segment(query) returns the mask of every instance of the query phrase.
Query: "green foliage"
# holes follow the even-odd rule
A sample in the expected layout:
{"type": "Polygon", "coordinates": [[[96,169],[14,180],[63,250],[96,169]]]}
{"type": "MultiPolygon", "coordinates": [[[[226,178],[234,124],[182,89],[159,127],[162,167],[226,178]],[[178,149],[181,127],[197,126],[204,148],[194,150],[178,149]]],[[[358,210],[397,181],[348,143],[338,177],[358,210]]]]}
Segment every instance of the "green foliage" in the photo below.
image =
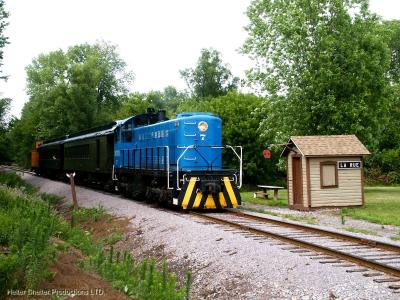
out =
{"type": "Polygon", "coordinates": [[[118,252],[114,254],[112,245],[106,257],[102,251],[90,257],[90,261],[83,266],[98,273],[107,280],[116,288],[124,292],[130,296],[142,299],[189,299],[189,294],[191,282],[191,276],[188,274],[186,287],[177,291],[175,275],[167,272],[167,267],[164,260],[162,264],[161,271],[156,265],[155,260],[145,260],[141,262],[135,262],[129,253],[125,252],[121,254],[118,252]]]}
{"type": "MultiPolygon", "coordinates": [[[[271,160],[265,160],[262,155],[264,147],[264,140],[260,138],[260,133],[257,129],[263,117],[260,115],[256,115],[252,112],[262,103],[262,99],[256,96],[234,92],[230,92],[226,95],[210,99],[203,99],[199,101],[187,101],[180,106],[177,111],[204,111],[214,113],[221,117],[223,124],[222,135],[223,133],[223,144],[235,146],[240,145],[244,146],[243,151],[243,157],[244,181],[253,183],[262,182],[274,183],[283,176],[273,168],[279,158],[279,152],[275,152],[271,160]]],[[[226,151],[224,154],[225,163],[237,168],[238,166],[237,159],[231,151],[226,151]]]]}
{"type": "MultiPolygon", "coordinates": [[[[81,265],[97,272],[107,280],[111,282],[113,286],[132,296],[143,299],[184,299],[188,299],[191,281],[190,275],[188,275],[186,288],[177,289],[176,280],[173,274],[167,272],[167,268],[164,261],[161,270],[156,266],[154,260],[149,261],[135,262],[127,252],[115,254],[111,245],[107,256],[103,249],[104,242],[95,242],[89,232],[81,230],[79,226],[71,227],[52,211],[50,204],[59,202],[60,198],[52,195],[44,194],[40,195],[30,194],[0,185],[0,298],[4,296],[7,290],[20,288],[36,289],[42,281],[54,275],[47,271],[47,267],[55,259],[57,250],[67,249],[68,245],[72,245],[80,250],[90,258],[86,261],[82,261],[81,265]],[[57,247],[50,242],[52,235],[67,241],[61,247],[57,247]]],[[[104,207],[96,208],[82,208],[75,212],[77,223],[82,224],[89,221],[95,221],[100,217],[105,215],[104,207]]],[[[23,184],[15,173],[0,173],[0,183],[20,188],[28,186],[23,184]]],[[[108,243],[113,245],[121,236],[117,234],[110,236],[108,243]]]]}
{"type": "Polygon", "coordinates": [[[392,236],[389,238],[395,241],[400,241],[400,235],[395,235],[397,236],[392,236]]]}
{"type": "Polygon", "coordinates": [[[367,187],[365,190],[365,206],[358,208],[346,208],[342,209],[342,215],[349,216],[355,219],[360,219],[379,224],[386,225],[393,225],[400,226],[400,217],[399,219],[400,211],[400,187],[367,187]]]}
{"type": "Polygon", "coordinates": [[[41,193],[40,196],[42,200],[50,205],[55,205],[59,203],[64,198],[56,195],[44,193],[41,193]]]}
{"type": "MultiPolygon", "coordinates": [[[[25,182],[21,177],[14,172],[0,172],[0,184],[2,184],[12,188],[17,188],[29,194],[34,194],[37,190],[35,187],[30,184],[25,182]]],[[[48,196],[43,196],[46,197],[48,196]]]]}
{"type": "Polygon", "coordinates": [[[123,236],[123,234],[121,233],[112,233],[110,236],[103,240],[104,244],[109,245],[113,245],[119,241],[122,240],[123,236]]]}
{"type": "Polygon", "coordinates": [[[121,106],[114,116],[115,116],[115,119],[123,119],[135,115],[141,114],[145,112],[147,108],[151,107],[157,110],[166,110],[168,115],[172,118],[179,105],[187,101],[187,97],[186,93],[178,92],[174,86],[168,86],[162,91],[151,91],[147,93],[131,93],[127,98],[122,100],[121,106]]]}
{"type": "MultiPolygon", "coordinates": [[[[276,200],[270,197],[268,199],[258,198],[254,198],[254,192],[256,191],[242,191],[240,192],[242,200],[243,205],[252,204],[259,205],[263,205],[277,207],[287,207],[288,203],[287,195],[287,191],[285,188],[284,190],[280,190],[278,196],[278,200],[276,200]]],[[[271,196],[271,191],[270,194],[271,196]]]]}
{"type": "Polygon", "coordinates": [[[10,144],[10,139],[8,134],[9,126],[8,118],[7,118],[10,108],[11,103],[11,99],[7,98],[1,98],[0,101],[0,162],[7,162],[11,161],[12,154],[11,150],[9,146],[11,143],[10,144]]]}
{"type": "Polygon", "coordinates": [[[390,21],[385,21],[382,26],[387,33],[388,46],[389,46],[391,53],[391,63],[389,73],[393,83],[400,83],[400,20],[392,20],[390,21]]]}
{"type": "Polygon", "coordinates": [[[105,43],[98,43],[94,45],[84,44],[71,47],[65,52],[60,50],[40,55],[26,68],[27,76],[27,91],[29,98],[22,111],[21,120],[15,123],[12,135],[18,146],[19,152],[17,156],[20,162],[28,161],[26,155],[31,149],[35,139],[61,136],[99,125],[111,121],[115,111],[119,108],[121,100],[127,93],[127,84],[132,81],[132,74],[125,71],[125,62],[121,59],[116,51],[116,47],[105,43]]]}
{"type": "Polygon", "coordinates": [[[0,130],[5,130],[7,126],[7,122],[8,123],[6,118],[10,108],[11,100],[10,98],[1,98],[0,101],[0,130]]]}
{"type": "Polygon", "coordinates": [[[121,106],[115,114],[114,113],[115,119],[124,119],[129,117],[135,115],[141,114],[145,112],[147,108],[151,106],[151,102],[147,99],[145,94],[139,93],[131,93],[128,97],[121,102],[121,106]]]}
{"type": "Polygon", "coordinates": [[[202,49],[201,54],[194,69],[190,68],[180,71],[182,77],[185,81],[192,95],[193,96],[199,98],[212,97],[216,97],[227,94],[229,91],[236,90],[238,85],[239,80],[237,77],[233,77],[228,65],[223,63],[220,57],[221,56],[219,52],[213,49],[202,49]]]}
{"type": "MultiPolygon", "coordinates": [[[[2,62],[3,60],[3,49],[8,42],[8,37],[4,36],[4,32],[6,28],[8,25],[7,18],[9,17],[9,13],[4,9],[4,0],[0,0],[0,68],[1,68],[3,64],[2,62]]],[[[8,76],[1,75],[2,74],[2,70],[0,69],[0,75],[0,79],[6,79],[7,77],[8,76]]]]}
{"type": "Polygon", "coordinates": [[[49,238],[57,233],[61,228],[59,219],[48,206],[40,198],[1,186],[0,189],[0,246],[9,250],[8,254],[0,254],[0,297],[5,294],[7,289],[20,287],[35,288],[48,275],[46,271],[48,265],[54,259],[56,252],[55,247],[49,243],[49,238]]]}
{"type": "Polygon", "coordinates": [[[359,233],[367,235],[380,236],[377,233],[377,232],[360,228],[359,228],[348,226],[340,228],[349,232],[358,233],[359,233]]]}
{"type": "Polygon", "coordinates": [[[85,222],[91,220],[91,221],[96,222],[99,218],[104,216],[106,215],[104,207],[103,207],[99,205],[98,207],[86,208],[80,208],[78,209],[73,211],[74,218],[76,222],[80,223],[85,222]]]}
{"type": "Polygon", "coordinates": [[[379,19],[368,11],[368,0],[313,0],[309,1],[297,0],[292,1],[276,0],[254,0],[246,12],[251,22],[247,29],[249,36],[242,51],[257,60],[257,66],[248,73],[250,82],[258,85],[268,96],[258,113],[266,117],[260,127],[263,135],[270,141],[285,142],[290,135],[338,134],[355,133],[371,150],[378,145],[377,137],[383,132],[388,121],[388,104],[393,94],[386,76],[390,63],[390,52],[385,39],[385,33],[379,25],[379,19]]]}

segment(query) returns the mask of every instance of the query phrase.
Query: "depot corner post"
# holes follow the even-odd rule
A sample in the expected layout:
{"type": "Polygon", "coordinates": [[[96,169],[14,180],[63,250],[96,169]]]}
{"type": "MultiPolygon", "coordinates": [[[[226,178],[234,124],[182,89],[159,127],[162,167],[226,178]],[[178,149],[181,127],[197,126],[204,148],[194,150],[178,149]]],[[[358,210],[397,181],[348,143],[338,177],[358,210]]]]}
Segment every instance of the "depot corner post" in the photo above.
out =
{"type": "Polygon", "coordinates": [[[364,204],[363,165],[363,156],[371,154],[366,148],[358,139],[355,135],[335,135],[333,136],[296,136],[290,137],[281,155],[287,158],[287,171],[288,203],[290,208],[302,210],[310,210],[315,208],[330,207],[343,207],[360,206],[364,204]]]}

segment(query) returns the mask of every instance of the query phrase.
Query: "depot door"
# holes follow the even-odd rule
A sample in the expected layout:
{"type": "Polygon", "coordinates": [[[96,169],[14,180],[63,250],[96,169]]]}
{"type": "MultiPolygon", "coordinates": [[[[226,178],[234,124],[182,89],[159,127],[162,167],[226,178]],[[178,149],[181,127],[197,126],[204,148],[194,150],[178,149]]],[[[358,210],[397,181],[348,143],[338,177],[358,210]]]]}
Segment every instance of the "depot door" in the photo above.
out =
{"type": "Polygon", "coordinates": [[[303,206],[302,179],[301,173],[302,173],[301,161],[301,157],[293,157],[292,160],[292,166],[293,186],[293,202],[294,206],[303,206]]]}

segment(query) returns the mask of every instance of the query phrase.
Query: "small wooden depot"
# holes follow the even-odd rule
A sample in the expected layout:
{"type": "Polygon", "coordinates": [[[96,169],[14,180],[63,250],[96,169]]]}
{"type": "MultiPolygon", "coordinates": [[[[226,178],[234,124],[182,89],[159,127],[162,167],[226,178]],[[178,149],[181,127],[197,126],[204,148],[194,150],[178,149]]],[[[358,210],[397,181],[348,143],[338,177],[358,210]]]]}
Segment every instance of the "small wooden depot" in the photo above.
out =
{"type": "Polygon", "coordinates": [[[371,154],[355,135],[333,135],[331,136],[294,136],[290,138],[283,151],[280,157],[287,157],[287,172],[288,202],[290,209],[309,210],[316,208],[333,207],[363,206],[364,202],[363,167],[363,156],[371,154]]]}

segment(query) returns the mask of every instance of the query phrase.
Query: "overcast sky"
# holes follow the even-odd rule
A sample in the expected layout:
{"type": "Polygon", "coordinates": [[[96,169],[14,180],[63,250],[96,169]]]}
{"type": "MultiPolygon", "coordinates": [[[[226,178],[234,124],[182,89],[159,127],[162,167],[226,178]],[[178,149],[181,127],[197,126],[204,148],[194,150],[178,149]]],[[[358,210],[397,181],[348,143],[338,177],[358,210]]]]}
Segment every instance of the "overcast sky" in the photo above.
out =
{"type": "MultiPolygon", "coordinates": [[[[59,49],[65,50],[70,46],[86,42],[91,43],[101,40],[117,45],[119,54],[128,63],[128,69],[135,73],[135,80],[131,88],[132,91],[146,92],[150,90],[161,90],[169,84],[184,90],[185,85],[179,74],[179,70],[194,66],[200,54],[200,49],[212,47],[221,52],[223,61],[229,63],[235,76],[244,77],[244,70],[248,69],[251,62],[237,51],[247,35],[243,28],[247,23],[245,12],[250,0],[105,0],[6,0],[6,10],[10,11],[9,23],[5,35],[9,37],[10,44],[4,47],[3,74],[9,75],[9,81],[0,83],[1,96],[13,98],[11,113],[18,116],[24,104],[28,99],[25,92],[25,67],[31,63],[33,58],[40,54],[59,49]]],[[[370,0],[371,10],[388,19],[400,19],[400,0],[370,0]]]]}

